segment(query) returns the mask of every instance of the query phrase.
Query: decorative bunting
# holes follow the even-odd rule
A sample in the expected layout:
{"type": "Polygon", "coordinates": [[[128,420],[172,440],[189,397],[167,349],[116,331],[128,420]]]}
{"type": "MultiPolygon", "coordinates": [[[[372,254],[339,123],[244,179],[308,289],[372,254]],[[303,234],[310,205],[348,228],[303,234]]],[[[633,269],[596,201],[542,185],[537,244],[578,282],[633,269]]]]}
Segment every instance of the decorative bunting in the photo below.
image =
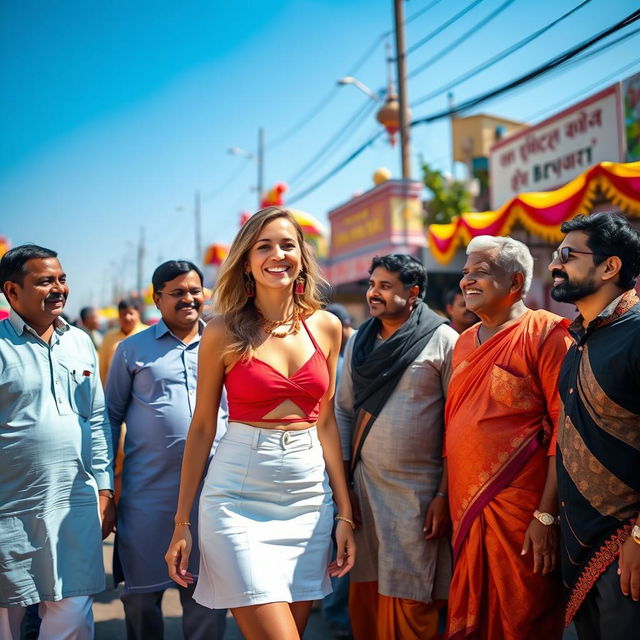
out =
{"type": "Polygon", "coordinates": [[[428,227],[427,236],[430,250],[438,262],[445,264],[451,261],[460,245],[466,246],[472,238],[481,235],[507,236],[516,223],[550,243],[561,242],[563,235],[560,230],[561,224],[581,213],[586,214],[592,212],[598,191],[622,211],[631,216],[640,217],[640,162],[624,163],[603,162],[594,166],[559,189],[546,192],[522,193],[496,211],[474,212],[464,213],[449,224],[433,224],[428,227]]]}

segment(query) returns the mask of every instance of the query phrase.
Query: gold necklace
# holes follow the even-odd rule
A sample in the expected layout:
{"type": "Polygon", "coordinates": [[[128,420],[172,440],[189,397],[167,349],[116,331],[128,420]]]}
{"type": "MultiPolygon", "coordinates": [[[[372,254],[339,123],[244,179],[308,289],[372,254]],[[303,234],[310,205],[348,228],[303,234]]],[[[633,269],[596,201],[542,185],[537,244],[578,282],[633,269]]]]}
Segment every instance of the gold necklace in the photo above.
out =
{"type": "Polygon", "coordinates": [[[282,320],[269,320],[260,314],[264,331],[274,337],[283,338],[289,335],[295,335],[301,330],[300,315],[300,310],[296,307],[288,317],[282,320]]]}

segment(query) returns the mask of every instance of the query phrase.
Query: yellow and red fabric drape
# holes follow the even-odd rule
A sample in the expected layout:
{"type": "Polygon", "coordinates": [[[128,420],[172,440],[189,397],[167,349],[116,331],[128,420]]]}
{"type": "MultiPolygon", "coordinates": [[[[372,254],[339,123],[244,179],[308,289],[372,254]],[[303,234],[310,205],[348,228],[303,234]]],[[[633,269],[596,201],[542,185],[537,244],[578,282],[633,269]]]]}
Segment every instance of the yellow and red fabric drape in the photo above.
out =
{"type": "Polygon", "coordinates": [[[628,163],[603,162],[594,166],[562,187],[554,191],[526,193],[520,194],[495,211],[475,212],[464,213],[449,224],[429,224],[427,235],[430,249],[436,259],[442,264],[447,264],[461,245],[466,245],[474,237],[480,235],[507,236],[515,224],[520,223],[524,228],[549,242],[560,242],[563,237],[560,228],[562,223],[580,213],[589,213],[593,208],[599,190],[614,204],[629,215],[640,217],[640,162],[628,163]]]}

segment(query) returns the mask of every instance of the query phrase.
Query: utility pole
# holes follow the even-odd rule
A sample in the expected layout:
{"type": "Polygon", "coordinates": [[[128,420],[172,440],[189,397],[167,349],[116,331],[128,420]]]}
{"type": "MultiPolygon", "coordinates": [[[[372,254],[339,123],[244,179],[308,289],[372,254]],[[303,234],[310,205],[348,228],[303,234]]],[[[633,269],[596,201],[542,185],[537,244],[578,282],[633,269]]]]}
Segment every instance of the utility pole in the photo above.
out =
{"type": "Polygon", "coordinates": [[[201,206],[200,191],[195,191],[194,212],[195,234],[195,251],[196,255],[195,264],[201,264],[203,257],[201,235],[201,206]]]}
{"type": "Polygon", "coordinates": [[[258,131],[257,165],[257,191],[258,209],[260,209],[264,192],[264,158],[265,136],[263,127],[260,127],[258,131]]]}
{"type": "Polygon", "coordinates": [[[397,75],[399,98],[399,105],[400,139],[402,174],[403,179],[407,180],[411,179],[410,146],[410,135],[408,109],[408,102],[406,82],[406,63],[404,29],[404,0],[394,0],[394,9],[395,31],[397,75]]]}
{"type": "Polygon", "coordinates": [[[142,297],[143,279],[143,268],[145,252],[145,248],[144,227],[141,227],[140,232],[140,238],[137,253],[137,269],[136,290],[138,296],[142,297]]]}

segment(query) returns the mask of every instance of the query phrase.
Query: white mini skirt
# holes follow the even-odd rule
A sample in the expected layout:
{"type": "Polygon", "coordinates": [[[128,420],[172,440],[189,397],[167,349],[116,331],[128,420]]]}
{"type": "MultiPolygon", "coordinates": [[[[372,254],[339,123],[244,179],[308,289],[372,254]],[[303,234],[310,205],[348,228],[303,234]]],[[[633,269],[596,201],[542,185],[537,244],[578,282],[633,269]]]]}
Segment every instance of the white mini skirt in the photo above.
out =
{"type": "Polygon", "coordinates": [[[332,591],[327,569],[333,520],[332,493],[328,482],[322,450],[315,427],[299,431],[263,429],[232,421],[217,448],[206,477],[199,504],[199,522],[200,570],[194,597],[199,604],[211,608],[231,608],[271,602],[291,602],[321,599],[332,591]]]}

